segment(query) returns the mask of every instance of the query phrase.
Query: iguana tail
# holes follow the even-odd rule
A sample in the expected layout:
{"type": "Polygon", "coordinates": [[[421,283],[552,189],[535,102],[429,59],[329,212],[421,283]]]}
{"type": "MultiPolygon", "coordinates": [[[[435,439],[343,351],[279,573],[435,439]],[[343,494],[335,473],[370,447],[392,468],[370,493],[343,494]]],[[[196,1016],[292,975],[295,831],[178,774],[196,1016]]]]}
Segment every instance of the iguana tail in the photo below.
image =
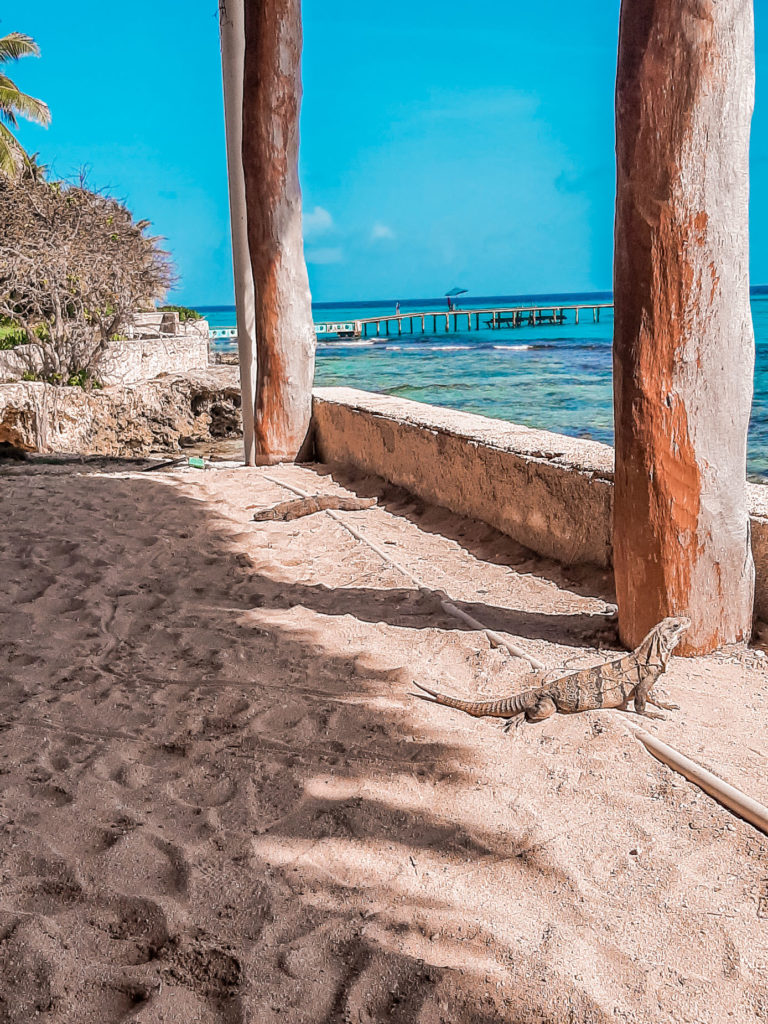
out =
{"type": "Polygon", "coordinates": [[[534,707],[542,694],[541,690],[530,690],[517,694],[491,701],[473,702],[451,697],[431,690],[414,681],[414,683],[423,693],[412,695],[429,702],[460,710],[474,717],[490,717],[509,718],[522,713],[534,707]]]}

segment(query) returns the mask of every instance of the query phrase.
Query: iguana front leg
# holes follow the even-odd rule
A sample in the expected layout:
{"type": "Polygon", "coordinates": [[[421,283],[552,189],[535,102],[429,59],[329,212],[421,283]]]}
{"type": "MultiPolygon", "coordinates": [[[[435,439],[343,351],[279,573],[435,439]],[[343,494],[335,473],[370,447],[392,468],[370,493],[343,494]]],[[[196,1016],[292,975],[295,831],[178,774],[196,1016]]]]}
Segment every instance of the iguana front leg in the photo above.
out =
{"type": "Polygon", "coordinates": [[[659,701],[649,694],[645,697],[648,703],[656,707],[666,710],[679,710],[680,706],[673,703],[667,703],[659,701]]]}
{"type": "Polygon", "coordinates": [[[655,703],[645,691],[644,693],[639,685],[635,691],[633,696],[634,704],[634,709],[637,714],[654,719],[665,720],[665,716],[646,710],[646,702],[655,703]]]}

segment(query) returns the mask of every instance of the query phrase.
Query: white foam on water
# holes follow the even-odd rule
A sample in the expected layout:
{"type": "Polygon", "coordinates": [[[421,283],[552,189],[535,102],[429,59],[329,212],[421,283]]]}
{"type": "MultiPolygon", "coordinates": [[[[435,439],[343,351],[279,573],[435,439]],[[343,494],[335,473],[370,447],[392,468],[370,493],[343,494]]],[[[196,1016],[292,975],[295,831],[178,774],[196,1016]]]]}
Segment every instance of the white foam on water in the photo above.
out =
{"type": "Polygon", "coordinates": [[[372,347],[376,342],[366,340],[360,341],[351,341],[339,340],[332,342],[319,342],[316,348],[324,350],[338,348],[345,348],[372,347]]]}
{"type": "Polygon", "coordinates": [[[519,351],[530,350],[534,347],[531,345],[494,345],[493,348],[494,350],[505,351],[519,351]]]}

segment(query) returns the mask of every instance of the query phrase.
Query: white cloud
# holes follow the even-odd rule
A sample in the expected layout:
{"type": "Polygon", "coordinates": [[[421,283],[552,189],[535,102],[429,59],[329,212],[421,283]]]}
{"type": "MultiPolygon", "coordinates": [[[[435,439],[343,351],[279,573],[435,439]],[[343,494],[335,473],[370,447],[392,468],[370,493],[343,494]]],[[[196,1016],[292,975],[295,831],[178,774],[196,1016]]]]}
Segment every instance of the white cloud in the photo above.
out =
{"type": "Polygon", "coordinates": [[[335,247],[321,247],[319,248],[309,248],[305,253],[306,262],[310,264],[323,265],[338,263],[343,262],[343,252],[341,248],[335,247]]]}
{"type": "Polygon", "coordinates": [[[375,222],[371,231],[371,241],[388,240],[392,240],[396,237],[394,231],[388,226],[380,222],[375,222]]]}
{"type": "Polygon", "coordinates": [[[319,235],[332,229],[334,225],[332,215],[325,208],[316,205],[313,210],[308,210],[303,213],[303,226],[305,236],[319,235]]]}

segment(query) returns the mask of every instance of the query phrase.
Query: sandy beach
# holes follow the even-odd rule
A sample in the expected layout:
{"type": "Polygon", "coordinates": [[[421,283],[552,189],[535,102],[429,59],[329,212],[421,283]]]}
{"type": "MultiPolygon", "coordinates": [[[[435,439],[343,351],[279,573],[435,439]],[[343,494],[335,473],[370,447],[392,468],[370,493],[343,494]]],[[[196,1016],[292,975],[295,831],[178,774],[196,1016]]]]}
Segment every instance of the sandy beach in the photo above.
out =
{"type": "MultiPolygon", "coordinates": [[[[324,513],[289,523],[253,523],[253,513],[292,496],[255,469],[141,471],[143,463],[101,461],[86,465],[5,463],[1,471],[0,616],[0,1022],[191,1024],[412,1024],[712,1024],[768,1021],[768,839],[653,759],[627,731],[634,717],[611,711],[556,717],[510,731],[411,698],[413,680],[460,695],[492,696],[523,686],[528,666],[457,623],[324,513]]],[[[617,652],[608,574],[561,568],[535,557],[488,527],[421,504],[373,479],[333,478],[323,467],[283,466],[268,472],[307,491],[377,496],[379,506],[345,516],[417,575],[551,667],[593,665],[617,652]]],[[[768,804],[768,676],[762,651],[738,649],[704,659],[674,661],[659,690],[682,707],[648,729],[763,802],[768,804]]]]}

